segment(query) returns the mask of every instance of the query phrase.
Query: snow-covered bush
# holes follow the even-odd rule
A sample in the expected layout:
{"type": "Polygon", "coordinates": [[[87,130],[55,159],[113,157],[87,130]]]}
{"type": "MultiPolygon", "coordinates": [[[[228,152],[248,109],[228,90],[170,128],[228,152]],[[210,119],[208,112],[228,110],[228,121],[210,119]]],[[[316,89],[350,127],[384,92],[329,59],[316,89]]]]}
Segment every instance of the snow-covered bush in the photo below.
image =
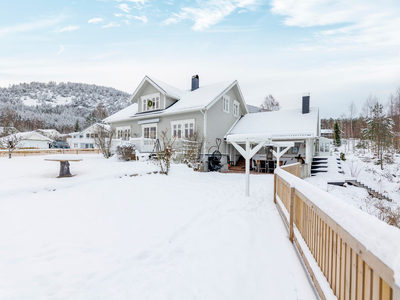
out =
{"type": "Polygon", "coordinates": [[[119,158],[125,161],[127,161],[134,160],[136,157],[135,153],[136,147],[136,145],[131,142],[127,141],[123,141],[119,143],[116,148],[116,152],[119,158]]]}

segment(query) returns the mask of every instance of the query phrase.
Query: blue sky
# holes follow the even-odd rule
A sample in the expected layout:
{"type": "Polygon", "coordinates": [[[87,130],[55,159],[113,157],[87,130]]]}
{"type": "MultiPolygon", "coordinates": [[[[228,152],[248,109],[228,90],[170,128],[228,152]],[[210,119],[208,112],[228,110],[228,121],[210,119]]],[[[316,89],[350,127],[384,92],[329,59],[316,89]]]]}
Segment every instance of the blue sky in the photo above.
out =
{"type": "Polygon", "coordinates": [[[359,0],[336,1],[328,0],[282,0],[262,1],[258,0],[190,1],[113,0],[103,1],[91,0],[59,1],[0,1],[0,86],[4,87],[14,83],[37,81],[66,81],[90,83],[114,87],[131,94],[145,75],[150,75],[182,89],[189,88],[191,75],[200,74],[200,85],[229,80],[238,80],[247,103],[258,106],[265,95],[272,94],[280,102],[283,109],[300,107],[302,94],[308,91],[311,95],[311,105],[320,107],[321,117],[337,117],[348,112],[350,103],[354,101],[359,110],[369,94],[377,95],[383,103],[400,85],[400,1],[359,0]]]}

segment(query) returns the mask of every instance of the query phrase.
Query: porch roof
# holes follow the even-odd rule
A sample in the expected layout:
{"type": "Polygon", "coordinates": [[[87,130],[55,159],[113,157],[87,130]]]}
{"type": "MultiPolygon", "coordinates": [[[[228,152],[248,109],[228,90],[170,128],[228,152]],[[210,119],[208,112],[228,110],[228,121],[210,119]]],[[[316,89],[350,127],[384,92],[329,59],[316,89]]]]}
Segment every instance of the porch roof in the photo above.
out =
{"type": "Polygon", "coordinates": [[[302,114],[301,109],[283,110],[284,111],[266,112],[248,114],[242,117],[227,134],[225,137],[228,142],[234,141],[239,142],[244,142],[248,140],[252,142],[257,142],[269,140],[297,140],[316,137],[319,135],[318,129],[319,125],[319,112],[318,108],[310,108],[310,112],[306,114],[302,114]]]}

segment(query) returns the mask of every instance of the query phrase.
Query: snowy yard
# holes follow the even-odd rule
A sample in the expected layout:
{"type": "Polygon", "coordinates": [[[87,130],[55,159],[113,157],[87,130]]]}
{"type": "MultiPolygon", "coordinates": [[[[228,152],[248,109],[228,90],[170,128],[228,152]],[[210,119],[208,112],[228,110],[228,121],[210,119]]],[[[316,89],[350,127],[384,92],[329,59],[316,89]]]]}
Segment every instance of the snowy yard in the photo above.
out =
{"type": "Polygon", "coordinates": [[[82,155],[83,162],[71,163],[71,172],[76,177],[57,179],[59,163],[45,162],[43,156],[29,157],[0,158],[0,299],[208,299],[317,299],[295,250],[287,237],[287,231],[272,200],[273,175],[251,175],[251,198],[244,197],[244,174],[197,173],[182,165],[173,165],[170,176],[150,173],[156,169],[155,165],[138,162],[121,162],[114,159],[106,160],[99,155],[82,155]]]}

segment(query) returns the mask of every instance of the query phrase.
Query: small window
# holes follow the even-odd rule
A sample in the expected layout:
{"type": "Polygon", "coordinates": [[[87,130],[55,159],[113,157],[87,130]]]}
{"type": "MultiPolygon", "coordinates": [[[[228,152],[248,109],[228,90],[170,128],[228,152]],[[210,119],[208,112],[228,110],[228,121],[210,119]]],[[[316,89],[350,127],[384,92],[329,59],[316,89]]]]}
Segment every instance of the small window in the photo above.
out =
{"type": "Polygon", "coordinates": [[[235,117],[239,117],[239,109],[240,105],[239,107],[239,102],[235,100],[234,99],[233,110],[233,114],[235,117]]]}
{"type": "Polygon", "coordinates": [[[79,138],[82,139],[83,137],[83,135],[80,135],[79,138]]]}
{"type": "Polygon", "coordinates": [[[88,132],[86,135],[86,138],[89,138],[90,134],[88,132]]]}
{"type": "Polygon", "coordinates": [[[76,143],[74,143],[74,148],[78,148],[78,144],[76,143]]]}
{"type": "Polygon", "coordinates": [[[193,119],[188,119],[190,120],[175,121],[171,122],[171,127],[172,137],[176,139],[183,139],[181,138],[187,139],[194,136],[194,126],[195,120],[193,119]]]}
{"type": "Polygon", "coordinates": [[[142,105],[142,110],[143,112],[148,111],[157,110],[161,109],[160,100],[160,95],[159,93],[155,93],[155,94],[146,95],[141,97],[142,105]]]}
{"type": "Polygon", "coordinates": [[[229,98],[228,96],[224,96],[223,99],[223,111],[227,113],[229,113],[229,98]]]}

